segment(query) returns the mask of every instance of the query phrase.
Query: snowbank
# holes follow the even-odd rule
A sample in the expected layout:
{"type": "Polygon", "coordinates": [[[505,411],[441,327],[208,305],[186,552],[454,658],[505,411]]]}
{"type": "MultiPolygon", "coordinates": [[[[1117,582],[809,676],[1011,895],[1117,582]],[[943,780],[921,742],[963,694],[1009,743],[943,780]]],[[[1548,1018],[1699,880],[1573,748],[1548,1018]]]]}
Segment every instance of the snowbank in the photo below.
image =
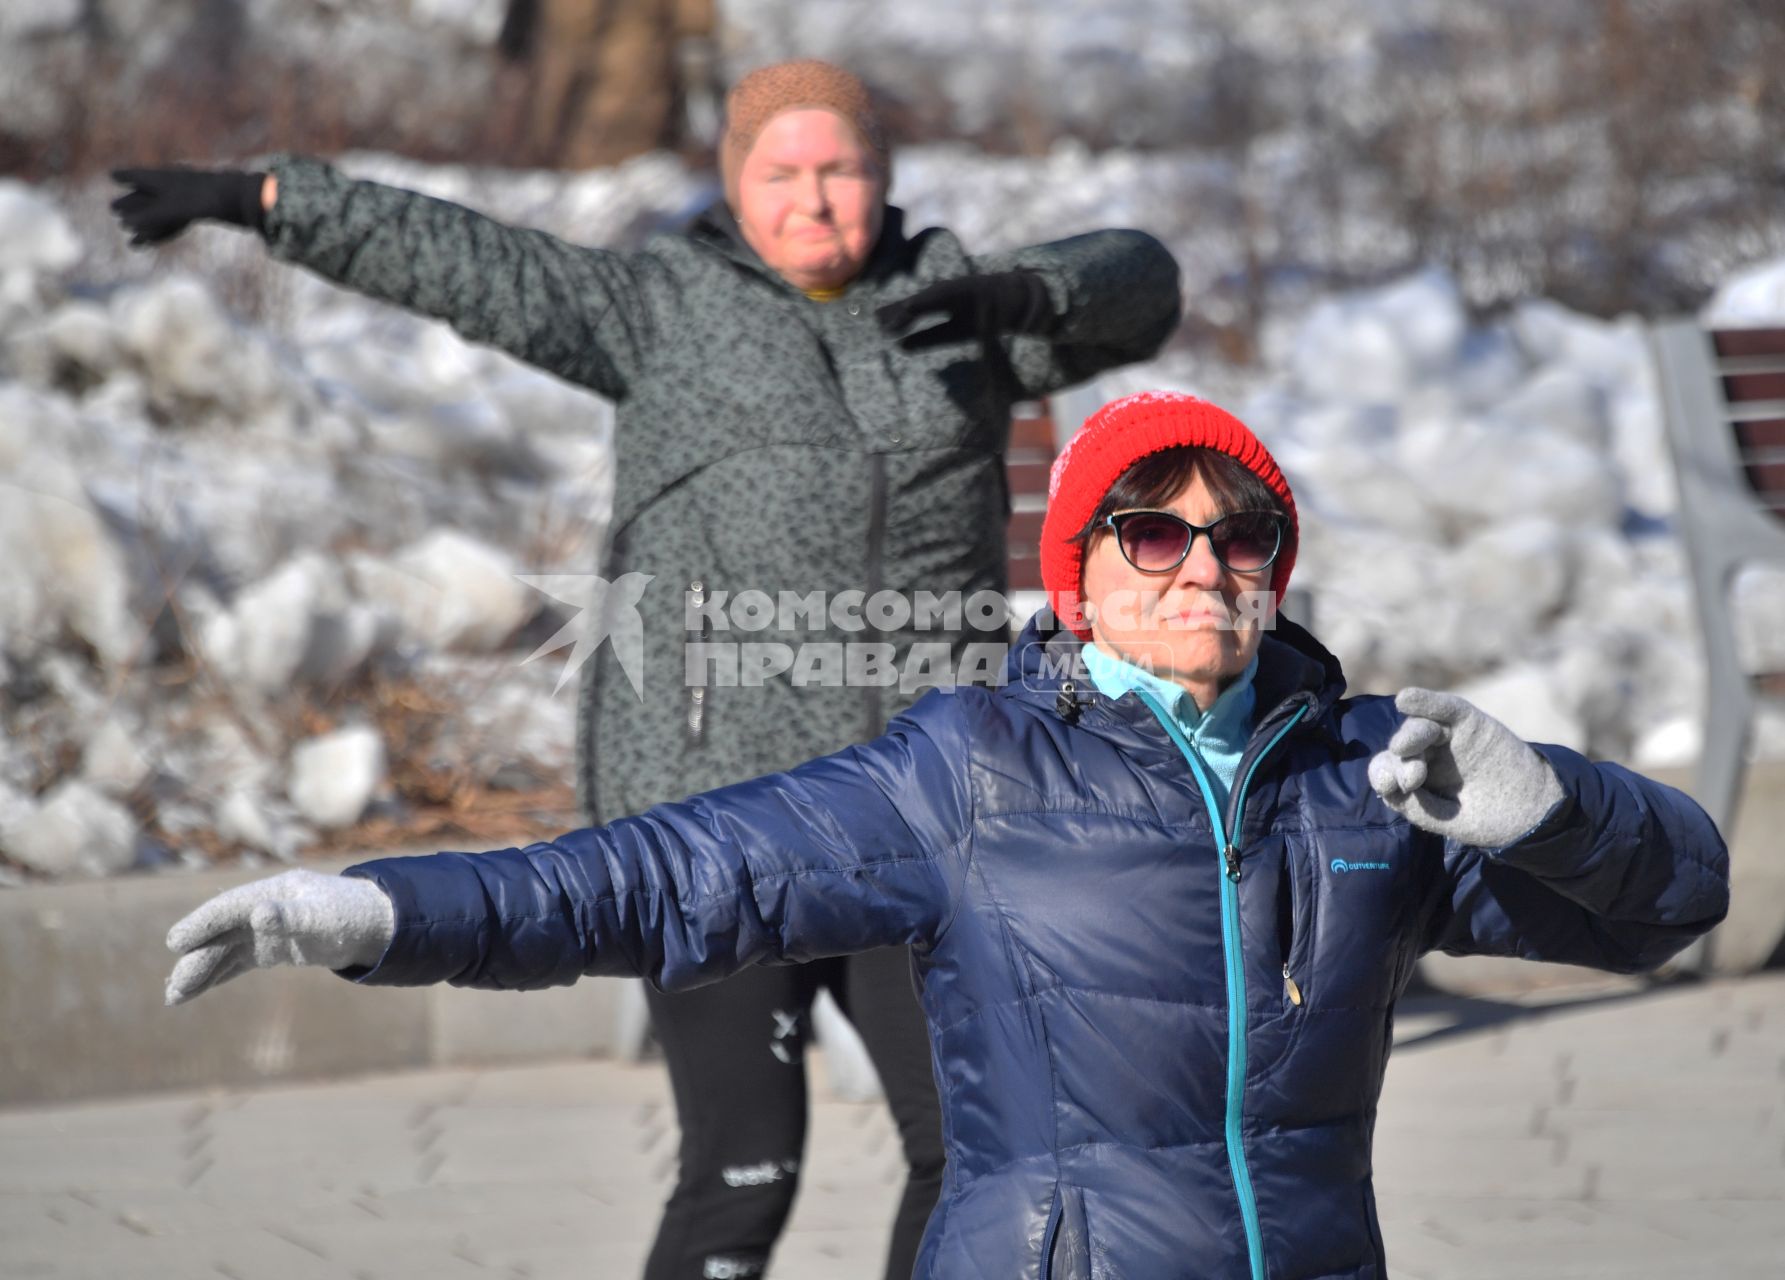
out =
{"type": "MultiPolygon", "coordinates": [[[[609,494],[606,406],[549,377],[460,342],[441,327],[349,298],[295,275],[280,325],[245,326],[222,306],[217,275],[150,269],[119,281],[105,245],[90,253],[61,209],[38,192],[0,181],[0,790],[0,855],[42,875],[102,874],[169,861],[200,861],[199,842],[290,858],[325,831],[357,822],[388,782],[387,748],[374,724],[314,737],[315,710],[380,689],[430,708],[449,689],[452,727],[428,740],[425,767],[494,787],[568,778],[572,690],[549,712],[555,669],[519,662],[538,637],[527,626],[550,602],[516,575],[591,571],[609,494]],[[431,665],[447,650],[464,657],[450,673],[431,665]]],[[[548,185],[567,218],[630,220],[637,200],[663,193],[658,159],[629,192],[625,177],[548,185]]],[[[221,258],[241,250],[225,232],[221,258]]]]}
{"type": "MultiPolygon", "coordinates": [[[[267,327],[245,325],[222,306],[219,281],[253,246],[217,230],[193,233],[214,259],[177,272],[80,242],[75,220],[41,193],[0,181],[0,743],[0,853],[43,874],[91,874],[156,863],[201,837],[282,858],[377,808],[398,765],[416,763],[494,785],[568,776],[574,692],[553,695],[556,663],[520,661],[565,619],[521,576],[593,572],[610,494],[609,408],[593,397],[420,321],[276,267],[281,294],[267,327]],[[457,699],[443,731],[423,747],[385,742],[376,722],[325,731],[307,714],[345,688],[457,699]]],[[[1458,688],[1529,735],[1643,763],[1675,763],[1693,753],[1703,683],[1688,582],[1670,522],[1674,493],[1641,325],[1595,320],[1536,299],[1477,323],[1453,278],[1433,270],[1311,304],[1267,327],[1262,368],[1244,373],[1190,363],[1180,354],[1106,379],[1105,395],[1148,384],[1215,390],[1267,439],[1294,482],[1307,528],[1297,582],[1313,591],[1317,626],[1359,689],[1387,691],[1411,682],[1458,688]]],[[[1189,289],[1220,270],[1178,202],[1218,191],[1225,175],[1152,157],[1062,149],[1036,161],[987,160],[961,148],[927,148],[901,157],[900,193],[916,221],[952,224],[975,249],[1015,244],[1121,221],[1160,228],[1186,263],[1189,289]]],[[[476,173],[356,155],[345,165],[594,243],[625,243],[707,199],[706,181],[665,156],[586,176],[520,175],[489,188],[476,173]]],[[[1746,644],[1758,658],[1785,665],[1785,593],[1775,576],[1744,581],[1746,644]]],[[[1735,280],[1711,314],[1785,319],[1777,285],[1735,280]]],[[[1783,264],[1751,280],[1785,280],[1783,264]]]]}
{"type": "Polygon", "coordinates": [[[1702,317],[1706,324],[1721,327],[1757,327],[1785,324],[1785,261],[1760,264],[1735,275],[1722,286],[1703,310],[1702,317]]]}
{"type": "MultiPolygon", "coordinates": [[[[1471,326],[1448,276],[1429,272],[1384,287],[1323,301],[1270,335],[1275,365],[1243,413],[1289,472],[1308,526],[1297,581],[1314,592],[1317,630],[1344,660],[1354,688],[1388,691],[1411,681],[1456,688],[1531,737],[1651,765],[1675,764],[1698,749],[1682,728],[1701,716],[1704,678],[1691,587],[1671,521],[1676,499],[1644,328],[1638,320],[1597,321],[1543,300],[1525,301],[1495,323],[1471,326]]],[[[1751,663],[1785,670],[1785,577],[1754,571],[1737,582],[1738,627],[1751,663]]],[[[1776,266],[1738,283],[1747,322],[1785,318],[1785,294],[1772,310],[1754,281],[1785,279],[1776,266]]],[[[1767,725],[1762,750],[1785,750],[1780,725],[1767,725]]],[[[1725,297],[1709,309],[1721,318],[1735,309],[1725,297]]]]}

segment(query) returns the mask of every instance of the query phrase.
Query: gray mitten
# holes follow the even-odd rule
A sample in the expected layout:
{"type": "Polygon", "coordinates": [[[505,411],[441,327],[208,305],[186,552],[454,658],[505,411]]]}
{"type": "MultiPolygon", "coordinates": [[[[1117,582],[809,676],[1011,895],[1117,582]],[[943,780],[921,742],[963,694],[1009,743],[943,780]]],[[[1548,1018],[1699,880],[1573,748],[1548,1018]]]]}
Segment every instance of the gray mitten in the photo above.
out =
{"type": "Polygon", "coordinates": [[[369,880],[293,870],[218,894],[174,925],[167,937],[168,948],[180,956],[165,987],[168,1006],[180,1004],[250,969],[283,965],[315,965],[340,969],[377,964],[395,933],[394,906],[382,889],[369,880]]]}
{"type": "Polygon", "coordinates": [[[1409,687],[1398,694],[1394,705],[1407,717],[1384,750],[1372,758],[1368,771],[1371,784],[1384,800],[1416,826],[1466,845],[1492,849],[1508,845],[1534,828],[1565,794],[1550,764],[1508,728],[1457,695],[1409,687]]]}

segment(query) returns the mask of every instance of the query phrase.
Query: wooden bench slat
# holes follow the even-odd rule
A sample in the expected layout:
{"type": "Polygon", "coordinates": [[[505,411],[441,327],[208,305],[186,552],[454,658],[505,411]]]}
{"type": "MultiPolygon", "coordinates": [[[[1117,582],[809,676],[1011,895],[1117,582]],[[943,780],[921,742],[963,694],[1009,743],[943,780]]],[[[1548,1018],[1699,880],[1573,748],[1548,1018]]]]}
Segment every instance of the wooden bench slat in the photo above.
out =
{"type": "Polygon", "coordinates": [[[1740,374],[1722,378],[1725,400],[1732,403],[1758,401],[1785,401],[1785,368],[1778,372],[1740,374]]]}
{"type": "Polygon", "coordinates": [[[1054,425],[1050,416],[1013,418],[1007,448],[1014,450],[1031,450],[1044,451],[1051,457],[1055,448],[1054,425]]]}
{"type": "Polygon", "coordinates": [[[1008,564],[1009,587],[1013,590],[1044,590],[1039,559],[1013,559],[1008,564]]]}
{"type": "Polygon", "coordinates": [[[1739,449],[1762,449],[1774,447],[1785,447],[1785,419],[1769,419],[1734,424],[1734,433],[1739,449]]]}
{"type": "Polygon", "coordinates": [[[1785,462],[1771,463],[1762,462],[1756,463],[1744,462],[1744,472],[1750,485],[1760,497],[1770,505],[1785,504],[1785,462]]]}
{"type": "Polygon", "coordinates": [[[1009,477],[1009,488],[1012,494],[1022,493],[1046,495],[1051,471],[1051,462],[1025,458],[1012,458],[1007,461],[1007,473],[1009,477]]]}
{"type": "Polygon", "coordinates": [[[1007,488],[1012,511],[1006,527],[1007,560],[1006,567],[1009,588],[1014,591],[1043,590],[1039,558],[1039,537],[1046,510],[1048,482],[1057,450],[1052,405],[1044,400],[1014,405],[1005,459],[1007,488]]]}
{"type": "Polygon", "coordinates": [[[1039,543],[1043,520],[1043,512],[1016,512],[1011,518],[1007,526],[1007,542],[1011,545],[1035,545],[1039,543]]]}
{"type": "Polygon", "coordinates": [[[1752,329],[1733,329],[1713,331],[1710,335],[1716,352],[1719,356],[1734,357],[1763,356],[1785,354],[1785,328],[1756,328],[1752,329]]]}

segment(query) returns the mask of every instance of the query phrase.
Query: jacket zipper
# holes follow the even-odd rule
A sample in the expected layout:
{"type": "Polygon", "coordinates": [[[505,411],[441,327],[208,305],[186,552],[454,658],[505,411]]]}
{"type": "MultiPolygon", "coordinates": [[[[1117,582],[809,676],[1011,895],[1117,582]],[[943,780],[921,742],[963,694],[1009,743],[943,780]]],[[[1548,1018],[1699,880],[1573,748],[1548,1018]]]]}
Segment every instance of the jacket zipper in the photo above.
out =
{"type": "MultiPolygon", "coordinates": [[[[1308,707],[1302,706],[1281,730],[1246,764],[1246,771],[1240,787],[1230,801],[1228,820],[1228,830],[1237,834],[1246,793],[1259,762],[1272,750],[1283,735],[1290,731],[1306,712],[1308,707]]],[[[1282,957],[1283,995],[1291,1005],[1298,1007],[1303,1004],[1303,994],[1290,969],[1290,949],[1286,948],[1282,957]]],[[[1237,843],[1230,841],[1227,848],[1227,870],[1230,879],[1237,883],[1240,876],[1240,869],[1237,843]]],[[[1286,863],[1291,899],[1291,944],[1293,944],[1293,924],[1299,891],[1292,869],[1286,863]]]]}
{"type": "Polygon", "coordinates": [[[1303,994],[1291,971],[1291,960],[1296,937],[1296,922],[1298,918],[1301,893],[1298,883],[1290,847],[1286,845],[1283,873],[1287,881],[1290,902],[1289,929],[1284,941],[1283,964],[1284,995],[1291,1005],[1298,1007],[1303,1004],[1303,994]]]}
{"type": "MultiPolygon", "coordinates": [[[[867,544],[866,583],[866,599],[871,600],[883,586],[883,563],[887,500],[886,457],[882,452],[870,452],[870,505],[867,544]]],[[[884,709],[880,688],[869,681],[864,681],[866,725],[863,741],[879,736],[885,729],[884,709]]],[[[864,634],[871,641],[878,638],[878,633],[870,631],[864,634]]]]}
{"type": "Polygon", "coordinates": [[[1059,1186],[1056,1181],[1052,1205],[1042,1241],[1040,1274],[1043,1280],[1053,1280],[1053,1253],[1057,1236],[1063,1217],[1063,1204],[1059,1186]]]}
{"type": "Polygon", "coordinates": [[[1214,794],[1196,753],[1165,709],[1145,691],[1135,691],[1165,729],[1189,765],[1206,804],[1222,856],[1220,888],[1223,945],[1227,985],[1229,1046],[1225,1125],[1226,1146],[1244,1228],[1253,1280],[1266,1280],[1262,1236],[1255,1197],[1244,1153],[1241,1126],[1247,1050],[1246,983],[1240,946],[1238,888],[1241,872],[1239,847],[1228,831],[1237,833],[1247,791],[1259,765],[1308,710],[1304,705],[1252,758],[1230,804],[1229,823],[1225,823],[1214,794]]]}
{"type": "MultiPolygon", "coordinates": [[[[686,714],[687,738],[690,745],[698,744],[704,736],[707,705],[707,690],[699,685],[693,685],[689,691],[689,698],[686,714]]],[[[708,588],[704,579],[695,579],[688,584],[689,603],[697,609],[704,605],[708,588]]],[[[707,622],[703,614],[700,634],[703,641],[708,633],[707,622]]]]}

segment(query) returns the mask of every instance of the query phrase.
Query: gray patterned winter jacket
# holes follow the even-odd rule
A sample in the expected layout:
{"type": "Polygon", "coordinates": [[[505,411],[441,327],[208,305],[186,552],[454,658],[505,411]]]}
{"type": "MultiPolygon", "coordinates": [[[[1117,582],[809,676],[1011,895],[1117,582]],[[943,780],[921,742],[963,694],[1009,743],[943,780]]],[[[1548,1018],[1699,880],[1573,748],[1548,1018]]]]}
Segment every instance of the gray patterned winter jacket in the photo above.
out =
{"type": "Polygon", "coordinates": [[[638,605],[645,645],[641,693],[604,643],[583,675],[578,786],[592,818],[602,821],[780,769],[875,736],[921,689],[862,682],[867,645],[892,645],[888,672],[913,674],[912,645],[947,645],[936,667],[947,672],[983,634],[955,617],[865,619],[850,597],[820,615],[780,608],[762,629],[739,631],[731,601],[749,589],[781,602],[821,593],[929,592],[944,600],[1004,589],[1007,500],[1003,459],[1011,406],[1154,354],[1179,319],[1178,268],[1166,249],[1146,233],[1115,229],[977,259],[940,228],[907,236],[893,207],[869,264],[838,300],[816,303],[780,278],[744,244],[727,212],[716,208],[685,234],[654,235],[638,252],[599,251],[500,223],[449,202],[347,177],[317,160],[285,156],[272,165],[279,193],[264,230],[274,255],[362,293],[447,321],[457,330],[616,402],[616,498],[602,575],[651,574],[638,605]],[[875,324],[874,309],[940,280],[1022,267],[1044,278],[1059,318],[1053,334],[904,354],[875,324]],[[794,670],[752,684],[749,672],[792,652],[794,670]],[[688,662],[687,642],[723,646],[688,662]],[[733,684],[726,658],[743,668],[733,684]]]}

